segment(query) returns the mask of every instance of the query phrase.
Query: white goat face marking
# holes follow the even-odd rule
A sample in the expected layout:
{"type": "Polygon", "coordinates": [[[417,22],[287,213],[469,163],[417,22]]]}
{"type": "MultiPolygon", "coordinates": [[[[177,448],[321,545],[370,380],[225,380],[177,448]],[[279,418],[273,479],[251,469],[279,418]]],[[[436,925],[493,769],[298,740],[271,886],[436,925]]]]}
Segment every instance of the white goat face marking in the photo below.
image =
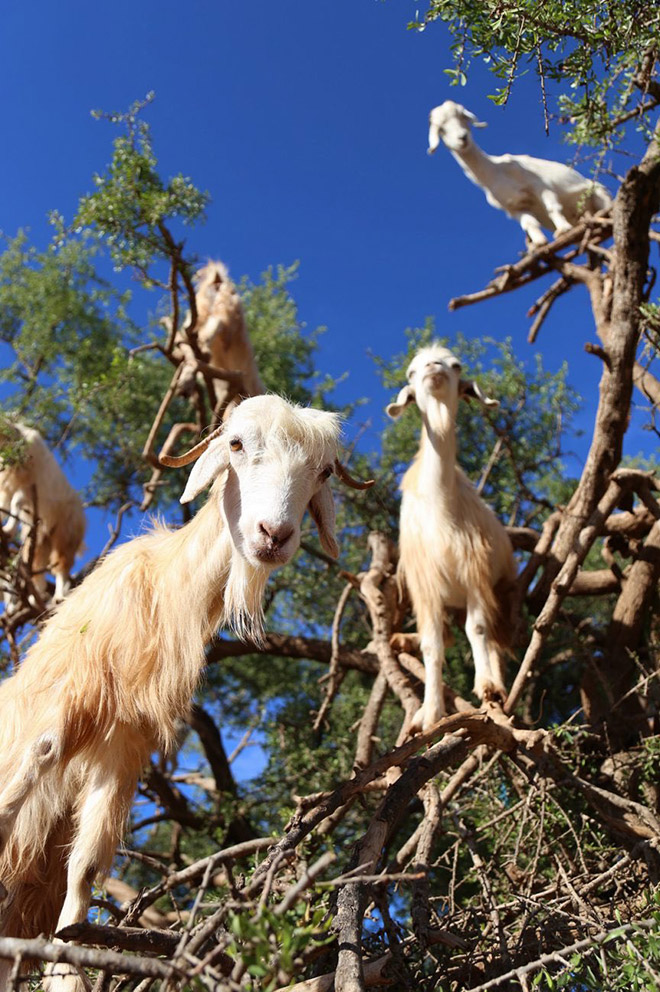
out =
{"type": "Polygon", "coordinates": [[[408,367],[407,375],[409,383],[414,388],[417,405],[423,410],[429,398],[449,403],[457,403],[458,399],[461,363],[447,348],[439,345],[432,345],[419,351],[408,367]]]}
{"type": "Polygon", "coordinates": [[[429,154],[435,152],[441,140],[451,151],[460,152],[467,150],[471,140],[470,126],[483,126],[474,116],[461,105],[453,101],[449,100],[431,110],[429,117],[429,154]]]}
{"type": "MultiPolygon", "coordinates": [[[[326,445],[316,443],[312,452],[302,436],[298,442],[287,430],[284,422],[281,427],[268,421],[268,409],[263,423],[241,416],[250,401],[245,401],[235,412],[228,423],[225,434],[229,452],[229,468],[223,494],[223,511],[236,549],[250,564],[261,567],[274,568],[288,562],[299,546],[302,517],[311,500],[320,490],[333,470],[335,454],[334,435],[329,431],[326,445]]],[[[319,411],[302,411],[313,418],[319,411]]]]}

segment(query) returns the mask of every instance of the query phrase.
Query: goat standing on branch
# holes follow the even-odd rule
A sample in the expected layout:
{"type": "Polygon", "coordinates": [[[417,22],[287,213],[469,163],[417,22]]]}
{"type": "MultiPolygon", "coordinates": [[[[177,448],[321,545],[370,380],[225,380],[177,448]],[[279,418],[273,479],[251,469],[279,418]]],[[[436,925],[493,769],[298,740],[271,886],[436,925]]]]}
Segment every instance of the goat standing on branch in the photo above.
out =
{"type": "Polygon", "coordinates": [[[572,228],[586,212],[594,213],[611,205],[612,200],[607,190],[600,184],[584,177],[575,170],[561,163],[529,156],[508,154],[491,156],[478,147],[471,134],[471,127],[482,128],[488,126],[460,104],[448,100],[431,110],[429,118],[429,154],[434,153],[442,140],[469,179],[483,189],[489,203],[518,221],[532,245],[538,248],[548,242],[541,227],[553,230],[556,236],[572,228]]]}
{"type": "MultiPolygon", "coordinates": [[[[251,398],[236,408],[224,426],[188,454],[169,462],[182,465],[200,454],[180,500],[187,503],[215,479],[209,500],[193,519],[179,531],[156,525],[153,533],[135,539],[111,553],[60,606],[14,676],[0,686],[0,879],[9,896],[0,916],[2,935],[29,937],[85,920],[95,877],[109,870],[140,773],[152,751],[173,746],[177,721],[186,716],[202,670],[204,645],[222,621],[244,636],[260,637],[264,586],[271,571],[289,560],[299,546],[301,521],[307,507],[317,525],[323,550],[337,557],[333,499],[328,480],[333,471],[352,482],[337,460],[338,415],[297,407],[275,396],[251,398]]],[[[49,965],[45,987],[53,992],[83,992],[83,981],[69,967],[49,965]]],[[[5,990],[9,967],[5,962],[4,979],[0,971],[0,989],[5,990]]]]}
{"type": "MultiPolygon", "coordinates": [[[[32,562],[33,580],[37,591],[44,602],[48,599],[45,571],[49,570],[55,577],[55,602],[61,601],[70,588],[70,574],[77,554],[81,547],[85,531],[85,518],[81,497],[71,486],[39,432],[22,424],[5,421],[0,429],[0,439],[9,444],[16,442],[24,449],[0,468],[0,510],[8,517],[3,528],[6,535],[13,538],[20,529],[23,546],[32,527],[37,527],[32,562]]],[[[14,595],[5,595],[8,606],[15,605],[14,595]]]]}
{"type": "Polygon", "coordinates": [[[420,449],[402,481],[399,576],[408,589],[416,616],[426,674],[424,703],[413,719],[412,730],[427,730],[445,714],[442,675],[444,656],[443,625],[447,609],[467,610],[465,628],[472,650],[475,669],[474,691],[480,699],[506,696],[502,653],[510,646],[512,634],[511,609],[516,570],[511,544],[504,527],[477,494],[467,477],[457,465],[455,423],[460,398],[476,398],[487,407],[497,405],[497,401],[484,396],[476,383],[461,380],[461,363],[450,351],[436,342],[418,352],[407,369],[408,383],[386,410],[391,417],[398,418],[409,404],[416,403],[423,419],[420,449]]]}
{"type": "MultiPolygon", "coordinates": [[[[265,388],[259,374],[251,342],[248,334],[240,296],[223,263],[219,261],[212,261],[199,270],[195,278],[197,283],[196,304],[198,319],[192,331],[196,336],[198,345],[205,360],[214,368],[242,372],[241,397],[265,394],[265,388]]],[[[197,363],[187,342],[187,334],[185,328],[177,334],[177,344],[186,356],[185,365],[179,380],[179,390],[186,394],[191,392],[196,373],[197,363]]],[[[221,402],[228,387],[218,379],[214,379],[216,402],[221,402]]]]}

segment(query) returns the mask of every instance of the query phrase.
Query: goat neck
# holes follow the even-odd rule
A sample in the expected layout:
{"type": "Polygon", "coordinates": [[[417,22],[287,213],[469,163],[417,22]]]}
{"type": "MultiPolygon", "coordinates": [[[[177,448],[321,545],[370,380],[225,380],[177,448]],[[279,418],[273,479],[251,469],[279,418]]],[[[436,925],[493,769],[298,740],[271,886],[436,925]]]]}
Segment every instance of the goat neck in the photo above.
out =
{"type": "Polygon", "coordinates": [[[437,496],[439,490],[449,500],[454,496],[456,488],[456,439],[455,424],[456,410],[451,409],[445,402],[431,400],[422,412],[423,427],[420,442],[420,473],[424,490],[437,496]]]}
{"type": "Polygon", "coordinates": [[[478,146],[470,134],[465,148],[460,151],[450,148],[451,153],[466,174],[472,181],[481,186],[491,188],[501,180],[501,172],[493,159],[478,146]]]}

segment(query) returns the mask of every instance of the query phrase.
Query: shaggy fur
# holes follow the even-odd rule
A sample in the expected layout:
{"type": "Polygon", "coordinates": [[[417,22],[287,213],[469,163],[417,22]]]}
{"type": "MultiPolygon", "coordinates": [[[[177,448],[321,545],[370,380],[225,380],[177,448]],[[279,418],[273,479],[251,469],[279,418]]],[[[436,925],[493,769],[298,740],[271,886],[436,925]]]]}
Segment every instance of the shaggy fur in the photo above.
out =
{"type": "MultiPolygon", "coordinates": [[[[93,879],[109,870],[140,772],[155,749],[167,749],[174,743],[177,721],[186,717],[202,669],[204,646],[221,621],[258,636],[264,587],[271,569],[289,559],[299,544],[301,519],[307,505],[314,509],[324,548],[335,555],[333,505],[326,476],[335,462],[339,423],[336,414],[298,408],[272,395],[244,401],[194,467],[185,495],[186,501],[215,479],[209,500],[192,520],[178,531],[161,526],[113,551],[57,609],[17,672],[0,686],[0,878],[10,897],[0,916],[2,935],[30,937],[86,919],[93,879]]],[[[46,987],[61,992],[82,992],[81,978],[58,965],[59,978],[47,977],[46,987]]]]}
{"type": "MultiPolygon", "coordinates": [[[[265,394],[265,388],[259,374],[251,342],[247,330],[240,296],[223,263],[219,261],[212,261],[199,270],[195,278],[197,283],[196,302],[198,317],[196,327],[198,345],[207,363],[217,368],[243,372],[243,386],[240,396],[247,397],[265,394]]],[[[189,355],[179,380],[179,386],[182,392],[190,392],[195,376],[194,358],[189,355]]],[[[187,355],[190,351],[185,332],[181,331],[177,337],[177,344],[187,355]]],[[[215,380],[216,401],[221,400],[226,390],[223,381],[215,380]]]]}
{"type": "Polygon", "coordinates": [[[519,222],[532,245],[541,246],[547,243],[542,227],[552,230],[557,235],[573,227],[585,212],[595,212],[610,206],[612,201],[609,193],[601,184],[585,178],[575,170],[561,163],[529,156],[507,154],[495,156],[487,155],[475,142],[469,128],[487,126],[460,104],[448,100],[431,111],[429,119],[429,153],[434,153],[441,140],[450,151],[468,178],[483,189],[490,205],[503,210],[519,222]]]}
{"type": "Polygon", "coordinates": [[[408,588],[417,621],[426,671],[425,700],[413,723],[413,729],[427,729],[445,714],[442,675],[444,655],[443,624],[448,609],[466,610],[466,630],[472,649],[475,666],[475,691],[481,699],[490,694],[505,695],[502,652],[511,644],[510,604],[516,572],[511,544],[503,526],[482,500],[456,462],[455,420],[460,396],[475,396],[489,406],[495,402],[484,397],[474,384],[460,380],[460,362],[449,350],[436,343],[416,354],[408,369],[409,384],[402,389],[396,402],[387,408],[391,416],[399,416],[407,405],[415,401],[422,415],[423,425],[419,451],[403,479],[400,530],[399,578],[408,588]]]}
{"type": "MultiPolygon", "coordinates": [[[[60,601],[70,588],[70,573],[83,541],[85,530],[85,519],[81,497],[71,486],[38,431],[19,423],[13,425],[3,424],[2,433],[5,439],[15,432],[25,441],[25,453],[19,464],[9,465],[0,470],[0,510],[9,516],[3,528],[9,536],[14,536],[19,528],[25,538],[34,520],[34,508],[33,485],[36,489],[38,525],[33,563],[34,582],[42,598],[47,598],[45,571],[49,570],[55,577],[55,600],[60,601]]],[[[8,606],[13,601],[7,597],[8,606]]]]}

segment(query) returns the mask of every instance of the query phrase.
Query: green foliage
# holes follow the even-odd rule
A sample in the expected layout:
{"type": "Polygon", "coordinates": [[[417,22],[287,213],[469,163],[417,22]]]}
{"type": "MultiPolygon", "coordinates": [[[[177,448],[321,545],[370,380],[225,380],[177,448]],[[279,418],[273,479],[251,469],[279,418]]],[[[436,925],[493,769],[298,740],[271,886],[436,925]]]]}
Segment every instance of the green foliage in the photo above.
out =
{"type": "Polygon", "coordinates": [[[140,332],[127,313],[129,294],[119,293],[98,275],[95,266],[96,249],[85,236],[61,240],[58,233],[44,252],[30,245],[23,231],[8,241],[0,259],[0,334],[8,356],[0,376],[3,387],[3,409],[39,428],[51,446],[64,452],[75,443],[94,471],[88,491],[96,503],[113,506],[123,502],[143,471],[140,455],[143,434],[170,374],[152,359],[136,362],[130,358],[130,348],[140,341],[140,332]]]}
{"type": "Polygon", "coordinates": [[[91,228],[108,248],[116,269],[132,268],[138,271],[149,284],[152,278],[149,273],[154,261],[171,261],[174,247],[173,239],[167,226],[175,219],[188,226],[202,219],[209,196],[197,190],[190,179],[179,174],[165,182],[159,174],[148,125],[139,115],[154,94],[149,94],[146,100],[134,103],[127,113],[104,114],[95,111],[96,118],[104,117],[127,131],[115,138],[113,155],[106,172],[94,176],[95,192],[82,196],[74,222],[75,227],[91,228]]]}
{"type": "Polygon", "coordinates": [[[262,907],[256,915],[245,912],[233,912],[229,914],[228,927],[233,939],[227,951],[242,961],[254,982],[251,987],[260,992],[267,992],[295,980],[300,972],[304,954],[327,944],[333,937],[328,933],[329,921],[326,907],[322,903],[311,908],[309,903],[299,903],[292,910],[278,914],[266,907],[262,907]]]}
{"type": "Polygon", "coordinates": [[[644,114],[630,113],[653,105],[646,92],[654,83],[653,59],[656,54],[660,16],[657,6],[641,0],[529,0],[430,0],[425,15],[410,26],[419,30],[436,20],[444,21],[454,40],[451,46],[453,65],[445,70],[453,84],[464,85],[474,58],[483,61],[501,84],[490,98],[498,105],[506,103],[513,83],[531,71],[540,77],[540,97],[546,99],[546,82],[556,84],[562,121],[573,128],[566,135],[575,143],[593,145],[600,148],[618,141],[617,126],[632,116],[639,127],[644,114]]]}
{"type": "Polygon", "coordinates": [[[318,328],[310,333],[305,333],[305,325],[300,322],[296,303],[288,287],[297,278],[298,262],[288,266],[277,266],[276,271],[271,267],[261,274],[261,280],[257,285],[245,277],[240,283],[239,289],[243,303],[247,325],[258,362],[260,374],[268,390],[282,393],[295,402],[320,405],[325,394],[335,386],[332,380],[322,381],[314,366],[314,354],[323,328],[318,328]]]}

